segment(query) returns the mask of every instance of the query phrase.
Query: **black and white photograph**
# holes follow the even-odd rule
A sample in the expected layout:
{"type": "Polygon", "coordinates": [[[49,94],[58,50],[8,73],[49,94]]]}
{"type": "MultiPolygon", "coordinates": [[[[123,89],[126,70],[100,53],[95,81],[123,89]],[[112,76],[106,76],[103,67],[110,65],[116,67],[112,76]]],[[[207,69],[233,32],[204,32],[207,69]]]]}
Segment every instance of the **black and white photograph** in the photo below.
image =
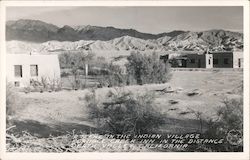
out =
{"type": "Polygon", "coordinates": [[[44,6],[40,5],[24,6],[6,6],[3,24],[5,29],[4,47],[5,51],[5,73],[4,77],[6,113],[5,124],[5,148],[7,153],[105,153],[127,153],[148,152],[153,153],[217,152],[242,152],[247,151],[244,144],[249,135],[244,133],[246,125],[244,119],[247,114],[243,108],[249,107],[249,103],[244,99],[246,92],[245,83],[249,88],[248,81],[249,75],[245,73],[249,66],[246,62],[249,57],[245,44],[246,37],[244,27],[244,5],[217,5],[189,6],[153,5],[157,2],[152,2],[152,5],[114,5],[44,6]]]}

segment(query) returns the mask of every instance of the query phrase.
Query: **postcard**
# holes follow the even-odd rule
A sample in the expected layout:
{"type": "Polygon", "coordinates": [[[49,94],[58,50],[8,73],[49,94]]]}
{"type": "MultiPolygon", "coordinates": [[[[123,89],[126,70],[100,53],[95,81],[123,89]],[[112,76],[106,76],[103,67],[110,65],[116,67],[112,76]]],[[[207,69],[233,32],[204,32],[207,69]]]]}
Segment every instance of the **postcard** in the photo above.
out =
{"type": "Polygon", "coordinates": [[[63,1],[2,1],[1,6],[1,117],[1,159],[133,159],[249,159],[249,19],[249,2],[245,1],[63,1]]]}

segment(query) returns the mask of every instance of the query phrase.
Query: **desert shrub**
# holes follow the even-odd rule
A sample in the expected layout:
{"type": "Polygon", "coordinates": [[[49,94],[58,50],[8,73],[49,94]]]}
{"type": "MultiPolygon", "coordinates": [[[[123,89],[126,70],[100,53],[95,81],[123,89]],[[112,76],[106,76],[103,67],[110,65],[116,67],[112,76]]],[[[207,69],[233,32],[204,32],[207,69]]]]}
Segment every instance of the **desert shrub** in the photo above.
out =
{"type": "Polygon", "coordinates": [[[126,81],[126,75],[122,74],[122,71],[120,67],[119,66],[110,64],[108,67],[108,75],[104,78],[107,78],[108,85],[109,87],[116,86],[120,86],[125,85],[126,81]]]}
{"type": "Polygon", "coordinates": [[[70,54],[66,53],[61,53],[63,54],[59,54],[58,59],[59,57],[60,68],[62,69],[66,68],[70,68],[70,64],[72,60],[71,61],[71,57],[70,54]]]}
{"type": "Polygon", "coordinates": [[[71,51],[67,51],[67,52],[60,54],[59,57],[60,68],[62,68],[62,69],[75,67],[79,68],[83,68],[85,63],[88,62],[88,63],[93,59],[94,55],[94,53],[90,52],[83,52],[79,51],[75,52],[71,51]]]}
{"type": "Polygon", "coordinates": [[[94,91],[90,94],[85,97],[87,104],[88,111],[89,115],[89,118],[94,120],[99,128],[105,132],[116,134],[137,134],[153,132],[158,127],[164,122],[164,118],[160,111],[157,110],[153,104],[154,97],[152,94],[136,95],[130,92],[126,92],[117,90],[115,91],[111,91],[106,95],[104,103],[99,101],[94,91]]]}
{"type": "Polygon", "coordinates": [[[6,88],[6,127],[8,128],[14,125],[13,121],[15,118],[18,112],[19,112],[24,109],[25,106],[21,105],[20,102],[20,96],[18,96],[18,92],[17,88],[13,87],[15,86],[10,83],[7,83],[6,88]]]}
{"type": "Polygon", "coordinates": [[[69,76],[67,77],[70,85],[71,87],[71,89],[75,90],[82,89],[86,88],[86,79],[82,76],[80,74],[76,74],[73,76],[69,76]]]}
{"type": "Polygon", "coordinates": [[[127,79],[127,75],[122,73],[122,69],[118,65],[114,65],[111,63],[107,65],[105,69],[105,74],[101,74],[101,78],[99,80],[98,78],[99,86],[102,87],[107,87],[122,86],[126,85],[127,79]]]}
{"type": "Polygon", "coordinates": [[[97,76],[97,75],[101,75],[102,71],[103,70],[97,69],[91,69],[90,71],[89,69],[88,75],[97,76]]]}
{"type": "Polygon", "coordinates": [[[59,57],[60,67],[63,69],[69,69],[71,70],[66,73],[63,73],[62,76],[66,76],[70,78],[71,81],[71,85],[73,89],[76,89],[85,88],[85,84],[82,83],[80,75],[85,75],[85,64],[91,64],[93,59],[94,59],[95,54],[91,52],[73,51],[67,51],[67,52],[60,54],[59,57]],[[69,76],[72,75],[72,77],[69,76]],[[73,77],[73,80],[71,80],[72,79],[73,77]]]}
{"type": "Polygon", "coordinates": [[[17,110],[16,105],[17,96],[14,86],[12,84],[8,83],[6,87],[6,112],[7,116],[11,116],[14,115],[17,110]]]}
{"type": "Polygon", "coordinates": [[[94,57],[92,58],[90,63],[89,64],[88,76],[89,75],[97,76],[102,75],[107,75],[108,73],[108,69],[110,65],[110,64],[105,58],[105,57],[100,56],[102,57],[97,56],[99,57],[94,57]]]}
{"type": "Polygon", "coordinates": [[[199,146],[193,150],[198,151],[197,148],[201,151],[214,151],[235,152],[243,151],[243,100],[241,99],[231,99],[229,100],[224,100],[224,106],[220,107],[220,108],[217,112],[218,119],[214,120],[210,119],[207,123],[208,128],[204,135],[205,138],[210,138],[224,139],[223,144],[217,145],[206,144],[202,145],[197,145],[199,146]],[[233,138],[232,141],[227,139],[230,133],[236,134],[232,137],[228,138],[233,138]]]}
{"type": "Polygon", "coordinates": [[[24,131],[18,134],[13,131],[13,127],[11,127],[7,130],[6,137],[6,148],[7,152],[14,152],[21,153],[28,152],[35,153],[39,152],[52,153],[64,153],[71,152],[75,153],[90,152],[145,152],[150,150],[145,147],[142,147],[136,144],[130,144],[125,140],[115,141],[116,139],[109,138],[105,136],[97,134],[88,134],[80,132],[75,132],[74,130],[58,136],[41,137],[36,135],[33,135],[28,132],[24,131]],[[102,145],[104,140],[106,145],[102,145]]]}
{"type": "MultiPolygon", "coordinates": [[[[128,63],[126,65],[127,74],[135,79],[137,84],[141,85],[151,83],[164,83],[168,81],[169,80],[170,72],[170,66],[165,63],[159,59],[159,57],[154,53],[151,55],[147,55],[139,53],[131,53],[131,55],[126,59],[128,59],[128,63]]],[[[129,82],[130,84],[133,82],[129,82]]]]}
{"type": "Polygon", "coordinates": [[[30,84],[30,86],[29,87],[25,87],[24,89],[25,93],[28,93],[32,91],[35,92],[52,91],[58,91],[62,89],[62,84],[59,78],[52,78],[44,76],[42,76],[40,80],[36,79],[31,79],[30,84]]]}
{"type": "Polygon", "coordinates": [[[89,68],[88,75],[97,76],[104,75],[108,75],[109,71],[108,73],[108,67],[106,66],[101,67],[103,68],[99,68],[91,66],[89,68]]]}
{"type": "Polygon", "coordinates": [[[71,73],[66,71],[62,71],[61,73],[61,77],[67,77],[71,75],[71,73]]]}

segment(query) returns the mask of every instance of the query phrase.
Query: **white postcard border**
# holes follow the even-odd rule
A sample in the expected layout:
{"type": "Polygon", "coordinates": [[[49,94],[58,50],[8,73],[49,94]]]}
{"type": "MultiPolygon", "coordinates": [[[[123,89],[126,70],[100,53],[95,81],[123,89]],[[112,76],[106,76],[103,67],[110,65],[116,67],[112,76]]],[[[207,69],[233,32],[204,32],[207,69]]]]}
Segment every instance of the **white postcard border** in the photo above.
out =
{"type": "Polygon", "coordinates": [[[249,1],[20,1],[1,1],[0,20],[0,33],[1,37],[0,42],[1,51],[0,58],[0,83],[0,95],[1,99],[0,102],[1,110],[0,117],[1,121],[0,130],[0,150],[1,148],[0,157],[2,159],[10,159],[27,160],[33,159],[37,160],[48,159],[63,159],[67,160],[72,159],[76,160],[81,159],[106,159],[115,160],[122,159],[120,160],[135,159],[137,160],[142,159],[186,159],[229,159],[249,159],[249,52],[249,1]],[[6,127],[5,101],[6,85],[6,70],[5,66],[6,62],[5,60],[6,56],[5,37],[5,9],[9,6],[243,6],[244,8],[244,136],[244,152],[236,153],[229,152],[209,153],[186,152],[182,153],[178,152],[160,153],[113,153],[98,152],[74,153],[6,153],[5,141],[6,141],[5,135],[6,127]]]}

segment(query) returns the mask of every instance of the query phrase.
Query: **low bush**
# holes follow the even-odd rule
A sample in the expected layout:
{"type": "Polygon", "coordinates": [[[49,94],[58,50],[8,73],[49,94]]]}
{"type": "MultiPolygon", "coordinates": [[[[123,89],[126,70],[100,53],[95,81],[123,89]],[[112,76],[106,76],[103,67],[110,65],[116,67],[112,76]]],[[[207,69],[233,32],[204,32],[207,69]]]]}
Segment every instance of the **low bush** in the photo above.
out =
{"type": "MultiPolygon", "coordinates": [[[[128,63],[126,65],[126,69],[128,76],[128,77],[133,78],[136,82],[136,84],[143,85],[143,84],[156,83],[164,83],[168,81],[170,77],[170,65],[167,64],[169,63],[165,63],[154,53],[151,55],[147,55],[139,53],[131,53],[131,55],[126,59],[128,59],[128,63]]],[[[134,84],[130,81],[128,81],[129,84],[134,84]]]]}
{"type": "Polygon", "coordinates": [[[101,78],[99,80],[98,78],[99,86],[97,87],[110,87],[119,86],[123,86],[127,84],[127,75],[122,73],[122,69],[118,65],[108,64],[105,69],[106,73],[105,74],[101,74],[101,78]]]}
{"type": "Polygon", "coordinates": [[[39,152],[50,153],[64,153],[68,152],[72,153],[93,152],[145,152],[150,151],[146,147],[142,147],[136,144],[129,144],[126,140],[122,140],[116,141],[116,139],[108,138],[102,135],[96,134],[75,133],[74,130],[59,136],[51,136],[47,138],[42,138],[31,134],[25,131],[20,134],[13,133],[12,128],[7,131],[6,138],[6,148],[7,152],[14,152],[21,153],[28,152],[35,153],[39,152]]]}
{"type": "Polygon", "coordinates": [[[35,79],[31,79],[30,84],[30,86],[25,88],[25,92],[27,93],[32,91],[35,92],[39,92],[50,91],[48,92],[54,91],[58,91],[62,89],[62,84],[60,80],[61,79],[55,78],[51,78],[42,76],[40,80],[35,79]]]}
{"type": "Polygon", "coordinates": [[[23,110],[25,106],[21,105],[20,104],[20,97],[18,95],[17,90],[11,83],[7,83],[6,90],[6,127],[9,128],[7,127],[13,126],[13,120],[15,116],[16,118],[17,113],[22,110],[23,110]]]}
{"type": "Polygon", "coordinates": [[[223,101],[224,105],[220,107],[220,108],[217,112],[218,119],[214,120],[210,119],[207,123],[208,128],[204,134],[204,137],[209,139],[213,138],[220,139],[224,139],[223,144],[218,145],[214,145],[208,144],[198,145],[198,147],[192,149],[196,151],[206,151],[227,152],[242,152],[243,150],[243,100],[241,99],[232,99],[228,100],[228,99],[223,101]]]}
{"type": "Polygon", "coordinates": [[[14,86],[9,83],[8,83],[6,87],[6,112],[7,116],[10,116],[14,115],[17,110],[16,102],[17,98],[16,92],[14,86]]]}
{"type": "Polygon", "coordinates": [[[90,52],[74,51],[67,51],[59,55],[59,60],[61,70],[62,69],[71,68],[75,68],[73,67],[80,69],[84,68],[84,64],[92,60],[94,56],[94,53],[90,52]]]}
{"type": "Polygon", "coordinates": [[[71,75],[71,73],[66,71],[62,71],[61,73],[61,77],[67,77],[71,75]]]}
{"type": "Polygon", "coordinates": [[[154,130],[164,123],[164,118],[163,114],[154,107],[153,103],[154,97],[152,94],[136,95],[129,92],[119,91],[111,91],[106,95],[104,103],[99,101],[94,91],[90,94],[85,97],[89,114],[89,118],[94,120],[99,128],[105,132],[116,134],[138,134],[154,132],[154,130]]]}

